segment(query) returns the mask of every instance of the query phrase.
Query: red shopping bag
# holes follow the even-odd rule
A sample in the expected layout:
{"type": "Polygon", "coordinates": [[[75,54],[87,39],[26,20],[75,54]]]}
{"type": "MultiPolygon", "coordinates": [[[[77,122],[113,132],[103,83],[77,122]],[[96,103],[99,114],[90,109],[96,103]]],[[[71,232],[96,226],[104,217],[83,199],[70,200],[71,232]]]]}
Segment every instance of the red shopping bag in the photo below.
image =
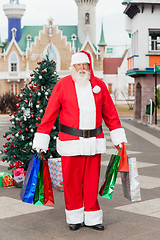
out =
{"type": "MultiPolygon", "coordinates": [[[[125,144],[123,141],[121,150],[119,154],[119,155],[121,158],[119,167],[118,172],[129,172],[129,168],[128,159],[125,146],[125,144]]],[[[117,146],[116,147],[119,151],[119,146],[117,146]]]]}

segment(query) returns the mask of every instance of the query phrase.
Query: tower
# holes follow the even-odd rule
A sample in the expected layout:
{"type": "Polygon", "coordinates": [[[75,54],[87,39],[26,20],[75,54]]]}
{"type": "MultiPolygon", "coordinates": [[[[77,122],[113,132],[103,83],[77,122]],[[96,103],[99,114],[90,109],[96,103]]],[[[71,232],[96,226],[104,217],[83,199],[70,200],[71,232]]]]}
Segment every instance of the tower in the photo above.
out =
{"type": "Polygon", "coordinates": [[[105,48],[107,45],[105,41],[104,33],[103,26],[103,22],[102,24],[101,31],[101,35],[100,39],[99,44],[98,44],[101,55],[102,59],[104,57],[105,53],[105,48]]]}
{"type": "Polygon", "coordinates": [[[88,36],[91,42],[91,43],[96,45],[96,20],[96,6],[99,0],[75,0],[76,3],[78,7],[78,36],[81,43],[84,44],[85,41],[87,36],[88,36]]]}
{"type": "Polygon", "coordinates": [[[9,43],[12,39],[12,35],[14,32],[14,36],[17,42],[21,39],[21,19],[24,14],[26,8],[25,5],[21,4],[19,4],[19,0],[10,0],[10,2],[9,4],[5,4],[3,7],[4,12],[8,19],[8,41],[9,43]]]}

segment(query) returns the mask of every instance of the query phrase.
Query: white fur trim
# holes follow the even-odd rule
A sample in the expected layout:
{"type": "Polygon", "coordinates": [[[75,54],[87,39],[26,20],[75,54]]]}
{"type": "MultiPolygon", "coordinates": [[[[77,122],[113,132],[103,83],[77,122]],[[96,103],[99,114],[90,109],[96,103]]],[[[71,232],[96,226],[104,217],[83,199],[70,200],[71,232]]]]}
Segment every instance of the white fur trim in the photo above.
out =
{"type": "Polygon", "coordinates": [[[110,136],[112,141],[114,145],[118,145],[123,142],[127,143],[127,141],[125,131],[123,128],[120,128],[113,130],[110,132],[110,136]]]}
{"type": "Polygon", "coordinates": [[[90,62],[88,57],[85,53],[80,52],[76,53],[73,55],[72,54],[71,62],[71,66],[75,64],[87,63],[91,63],[90,62]]]}
{"type": "Polygon", "coordinates": [[[80,113],[79,126],[80,129],[94,129],[96,126],[96,109],[95,102],[94,98],[90,81],[86,85],[82,85],[75,83],[75,85],[77,96],[80,113]]]}
{"type": "Polygon", "coordinates": [[[93,88],[93,92],[96,94],[100,92],[101,90],[101,88],[97,85],[93,88]]]}
{"type": "Polygon", "coordinates": [[[74,224],[83,223],[84,219],[84,208],[79,208],[81,209],[71,210],[66,210],[65,208],[66,218],[66,222],[69,224],[74,224]]]}
{"type": "Polygon", "coordinates": [[[102,224],[103,222],[103,211],[101,210],[97,210],[99,211],[84,211],[84,224],[87,226],[92,226],[98,224],[102,224]]]}
{"type": "Polygon", "coordinates": [[[80,140],[64,141],[60,141],[58,137],[57,140],[57,150],[60,155],[64,156],[68,156],[85,155],[92,155],[106,153],[106,140],[103,138],[96,139],[94,136],[93,138],[89,138],[87,139],[81,138],[80,140]]]}
{"type": "Polygon", "coordinates": [[[48,134],[40,133],[35,133],[34,139],[33,140],[33,144],[32,148],[35,149],[41,149],[47,151],[48,149],[49,144],[50,140],[50,136],[48,134]]]}

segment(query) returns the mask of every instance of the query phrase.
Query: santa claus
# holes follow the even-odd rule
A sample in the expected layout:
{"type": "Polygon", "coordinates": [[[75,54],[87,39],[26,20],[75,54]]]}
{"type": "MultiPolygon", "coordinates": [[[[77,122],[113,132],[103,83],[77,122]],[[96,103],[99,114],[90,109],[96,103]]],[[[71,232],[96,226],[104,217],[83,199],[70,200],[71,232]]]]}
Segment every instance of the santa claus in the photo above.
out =
{"type": "Polygon", "coordinates": [[[64,191],[66,210],[65,209],[67,223],[69,224],[70,230],[77,230],[83,225],[90,227],[97,230],[104,230],[103,221],[103,213],[97,201],[100,170],[101,160],[101,154],[106,152],[106,141],[102,129],[102,119],[110,131],[111,140],[115,146],[119,145],[123,142],[127,142],[125,132],[121,125],[117,112],[107,88],[104,82],[96,77],[94,75],[92,68],[91,58],[90,54],[84,51],[80,51],[72,56],[70,69],[71,75],[64,77],[55,85],[43,118],[35,134],[33,145],[33,149],[47,151],[50,139],[50,133],[58,114],[59,114],[60,123],[59,134],[57,141],[57,152],[61,155],[64,191]]]}

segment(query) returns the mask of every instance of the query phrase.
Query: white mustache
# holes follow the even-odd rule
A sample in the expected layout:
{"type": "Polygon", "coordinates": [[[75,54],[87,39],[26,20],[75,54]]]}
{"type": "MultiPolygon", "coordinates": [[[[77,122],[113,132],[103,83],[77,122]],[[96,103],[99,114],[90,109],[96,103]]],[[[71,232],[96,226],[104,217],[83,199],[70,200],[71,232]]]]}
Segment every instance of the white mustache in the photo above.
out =
{"type": "Polygon", "coordinates": [[[85,70],[79,70],[78,73],[87,73],[87,71],[85,70]]]}

